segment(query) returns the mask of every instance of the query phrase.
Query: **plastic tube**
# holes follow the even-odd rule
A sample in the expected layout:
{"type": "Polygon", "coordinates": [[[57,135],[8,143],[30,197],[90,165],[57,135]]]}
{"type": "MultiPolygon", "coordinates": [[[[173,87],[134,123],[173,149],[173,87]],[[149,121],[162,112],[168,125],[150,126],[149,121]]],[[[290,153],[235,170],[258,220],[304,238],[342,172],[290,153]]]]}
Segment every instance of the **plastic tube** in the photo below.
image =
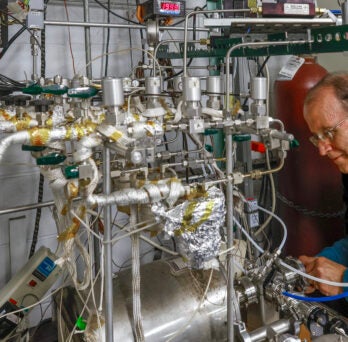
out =
{"type": "Polygon", "coordinates": [[[243,233],[255,247],[260,253],[264,253],[264,251],[252,238],[248,233],[237,220],[236,218],[233,218],[233,220],[241,230],[243,233]]]}
{"type": "Polygon", "coordinates": [[[282,294],[288,297],[298,300],[309,302],[326,302],[340,299],[348,297],[348,292],[344,292],[340,294],[332,296],[318,297],[310,297],[302,296],[294,294],[287,292],[282,292],[282,294]]]}
{"type": "Polygon", "coordinates": [[[283,220],[278,216],[272,212],[266,209],[259,206],[257,206],[259,210],[263,211],[272,216],[282,225],[284,232],[283,238],[281,243],[280,244],[278,248],[279,251],[281,251],[285,244],[287,237],[287,229],[285,224],[283,220]]]}
{"type": "Polygon", "coordinates": [[[348,283],[345,283],[335,282],[319,278],[312,276],[293,267],[289,265],[282,261],[280,261],[280,264],[285,267],[294,272],[306,278],[329,285],[333,286],[344,287],[348,287],[348,283]]]}

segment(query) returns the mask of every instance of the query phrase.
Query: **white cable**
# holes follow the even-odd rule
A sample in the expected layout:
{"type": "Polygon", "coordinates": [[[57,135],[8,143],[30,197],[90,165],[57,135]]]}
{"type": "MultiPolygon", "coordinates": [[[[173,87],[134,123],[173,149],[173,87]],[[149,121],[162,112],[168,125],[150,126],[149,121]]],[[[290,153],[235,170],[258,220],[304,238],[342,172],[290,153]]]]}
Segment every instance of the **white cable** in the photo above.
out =
{"type": "MultiPolygon", "coordinates": [[[[83,307],[81,311],[79,316],[82,316],[85,310],[90,310],[86,307],[88,306],[88,301],[91,294],[91,292],[94,288],[94,286],[100,275],[100,271],[99,270],[93,282],[92,283],[91,289],[90,289],[86,298],[86,300],[83,300],[83,299],[80,295],[78,290],[77,293],[80,297],[81,300],[83,304],[83,307]]],[[[69,335],[68,342],[71,342],[72,338],[75,333],[76,327],[76,323],[73,328],[69,335]]]]}
{"type": "Polygon", "coordinates": [[[177,252],[173,252],[175,251],[170,250],[163,246],[156,243],[150,239],[146,237],[143,235],[140,236],[141,239],[154,247],[174,256],[178,256],[181,255],[177,252]]]}
{"type": "Polygon", "coordinates": [[[318,282],[333,286],[342,287],[348,287],[348,283],[335,282],[324,279],[318,278],[310,275],[306,273],[299,270],[298,270],[282,261],[280,261],[280,264],[285,267],[294,272],[304,277],[315,281],[318,282]]]}
{"type": "MultiPolygon", "coordinates": [[[[272,213],[276,212],[275,211],[276,201],[276,196],[275,185],[273,175],[271,172],[268,176],[270,181],[271,189],[271,202],[272,200],[271,209],[272,213]]],[[[264,230],[271,220],[273,216],[271,215],[269,215],[262,225],[256,230],[255,235],[256,236],[262,232],[264,231],[264,230]]],[[[266,157],[267,169],[269,170],[271,169],[269,157],[269,151],[270,150],[266,149],[266,157]]]]}
{"type": "MultiPolygon", "coordinates": [[[[153,54],[147,50],[146,50],[139,48],[125,48],[127,49],[122,49],[117,51],[113,51],[108,53],[104,53],[100,55],[97,56],[91,60],[84,66],[84,70],[91,64],[98,59],[102,58],[102,57],[125,52],[128,52],[132,50],[136,50],[141,51],[147,54],[153,59],[156,64],[157,67],[160,75],[160,77],[162,77],[160,64],[153,54]]],[[[79,73],[82,74],[82,72],[79,73]]]]}
{"type": "Polygon", "coordinates": [[[243,233],[255,247],[260,253],[264,253],[264,251],[253,239],[248,233],[242,226],[234,216],[233,219],[233,220],[241,230],[243,233]]]}
{"type": "Polygon", "coordinates": [[[71,208],[70,213],[87,229],[87,231],[90,233],[95,236],[98,240],[102,241],[102,238],[96,233],[92,230],[90,226],[83,221],[71,208]]]}
{"type": "Polygon", "coordinates": [[[100,266],[100,273],[101,277],[100,294],[100,301],[98,309],[101,313],[103,309],[103,305],[104,287],[104,255],[105,257],[104,250],[105,252],[103,243],[102,245],[101,243],[101,247],[100,266]]]}
{"type": "Polygon", "coordinates": [[[185,330],[190,324],[194,318],[196,314],[200,309],[206,297],[209,290],[213,274],[214,269],[212,267],[210,274],[204,293],[200,300],[198,305],[194,312],[193,312],[191,316],[184,326],[174,333],[166,342],[170,342],[171,341],[177,336],[183,332],[185,331],[185,330]]]}
{"type": "Polygon", "coordinates": [[[24,311],[25,312],[29,309],[30,309],[42,303],[60,290],[64,288],[67,285],[65,284],[64,284],[48,294],[48,295],[44,297],[40,300],[30,305],[20,309],[6,313],[7,314],[0,315],[0,319],[4,318],[10,315],[22,312],[24,311]]]}
{"type": "Polygon", "coordinates": [[[127,233],[122,235],[122,236],[114,238],[114,239],[106,241],[103,241],[103,245],[104,244],[112,243],[113,244],[118,241],[124,238],[132,235],[139,232],[147,229],[159,223],[155,222],[154,222],[150,224],[135,230],[133,230],[127,233]]]}
{"type": "Polygon", "coordinates": [[[259,206],[257,206],[258,209],[265,212],[273,217],[280,223],[283,228],[283,232],[284,232],[282,241],[281,242],[278,248],[278,249],[280,252],[283,248],[286,242],[287,238],[287,229],[285,224],[283,220],[278,216],[274,213],[266,209],[259,206]]]}

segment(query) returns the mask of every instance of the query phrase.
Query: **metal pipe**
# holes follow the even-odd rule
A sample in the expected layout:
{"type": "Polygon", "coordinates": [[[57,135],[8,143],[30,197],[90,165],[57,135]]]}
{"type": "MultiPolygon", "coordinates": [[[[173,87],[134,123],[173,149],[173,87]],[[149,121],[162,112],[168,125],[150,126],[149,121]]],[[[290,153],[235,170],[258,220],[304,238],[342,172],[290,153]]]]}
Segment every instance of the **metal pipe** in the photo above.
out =
{"type": "MultiPolygon", "coordinates": [[[[159,42],[156,46],[154,52],[154,56],[156,60],[156,58],[159,47],[165,44],[181,42],[183,42],[183,40],[181,39],[170,39],[168,40],[164,40],[159,42]]],[[[153,63],[153,73],[155,76],[156,67],[155,63],[153,63]]],[[[195,40],[193,41],[189,41],[192,43],[200,43],[200,40],[195,40]]]]}
{"type": "MultiPolygon", "coordinates": [[[[113,293],[112,270],[112,243],[105,243],[104,258],[104,273],[105,307],[105,332],[106,342],[114,342],[113,335],[113,293]]],[[[111,191],[110,162],[110,149],[106,146],[104,146],[103,153],[103,190],[106,195],[110,195],[111,191]]],[[[111,228],[111,205],[106,205],[103,210],[104,210],[104,241],[109,241],[112,239],[111,228]]]]}
{"type": "Polygon", "coordinates": [[[20,212],[28,210],[32,210],[34,209],[46,207],[53,206],[55,205],[54,201],[50,201],[46,202],[31,204],[20,206],[15,207],[6,209],[0,209],[0,216],[3,215],[13,213],[20,212]]]}
{"type": "MultiPolygon", "coordinates": [[[[74,22],[45,20],[43,25],[56,26],[67,26],[90,27],[113,28],[136,29],[146,29],[146,25],[126,24],[110,24],[106,23],[84,22],[74,22]]],[[[167,26],[161,26],[158,30],[165,31],[184,31],[185,27],[167,26]]],[[[197,30],[195,31],[209,32],[209,29],[203,28],[195,28],[191,27],[186,29],[190,31],[197,30]]]]}
{"type": "Polygon", "coordinates": [[[305,25],[312,28],[321,26],[326,25],[338,25],[330,18],[310,18],[312,19],[300,18],[222,18],[216,19],[208,18],[204,20],[204,26],[207,27],[222,27],[220,28],[226,27],[228,28],[243,25],[254,25],[252,24],[260,25],[264,24],[269,25],[273,24],[281,27],[285,25],[305,25]]]}
{"type": "MultiPolygon", "coordinates": [[[[228,276],[227,287],[227,341],[232,342],[234,339],[234,307],[233,303],[234,279],[234,267],[232,250],[233,244],[233,187],[232,180],[229,180],[226,186],[226,218],[227,240],[227,250],[229,250],[226,257],[227,263],[227,272],[228,276]]],[[[232,174],[233,170],[233,149],[232,136],[231,131],[227,128],[225,131],[226,153],[226,174],[228,178],[232,174]]]]}
{"type": "Polygon", "coordinates": [[[289,332],[292,326],[290,321],[287,319],[280,319],[280,320],[273,322],[270,324],[257,329],[250,333],[250,341],[252,342],[256,342],[263,341],[267,339],[267,334],[269,331],[273,331],[278,334],[289,332]]]}
{"type": "MultiPolygon", "coordinates": [[[[84,29],[85,37],[85,48],[86,68],[86,74],[89,79],[92,79],[92,64],[90,63],[91,59],[91,44],[90,27],[86,26],[84,29]]],[[[85,22],[89,22],[90,19],[89,14],[89,1],[87,0],[83,0],[84,20],[85,22]]]]}
{"type": "Polygon", "coordinates": [[[188,20],[191,16],[202,13],[206,14],[209,13],[228,13],[226,12],[234,13],[236,12],[241,13],[246,12],[244,13],[249,13],[251,9],[235,9],[223,10],[219,10],[213,9],[215,10],[207,10],[201,11],[203,10],[197,11],[193,11],[187,14],[185,18],[184,37],[184,58],[183,62],[184,66],[183,77],[187,77],[187,66],[186,68],[187,62],[187,38],[188,24],[188,20]]]}
{"type": "Polygon", "coordinates": [[[229,74],[230,66],[230,56],[233,51],[240,48],[245,47],[265,47],[273,45],[279,45],[302,44],[309,43],[312,41],[308,40],[296,40],[292,41],[273,41],[255,42],[243,43],[237,44],[233,46],[227,51],[225,59],[226,59],[226,85],[225,90],[226,88],[225,104],[227,119],[230,119],[230,101],[228,100],[230,95],[229,82],[230,84],[230,72],[229,74]]]}

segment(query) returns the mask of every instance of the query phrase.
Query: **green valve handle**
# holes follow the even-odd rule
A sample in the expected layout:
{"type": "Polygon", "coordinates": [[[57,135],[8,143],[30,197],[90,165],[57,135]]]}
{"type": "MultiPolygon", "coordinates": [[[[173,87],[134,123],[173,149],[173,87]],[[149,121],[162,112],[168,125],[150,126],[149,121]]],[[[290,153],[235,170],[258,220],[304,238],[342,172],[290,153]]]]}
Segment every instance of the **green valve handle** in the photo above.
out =
{"type": "Polygon", "coordinates": [[[211,154],[213,151],[213,147],[211,145],[207,144],[205,144],[205,147],[206,151],[210,152],[211,154]]]}
{"type": "Polygon", "coordinates": [[[80,316],[79,316],[76,321],[76,326],[79,330],[84,331],[86,328],[87,324],[85,320],[80,316]]]}
{"type": "Polygon", "coordinates": [[[98,89],[97,89],[93,87],[81,87],[79,88],[70,88],[68,91],[68,96],[72,98],[82,98],[84,99],[89,98],[94,96],[98,93],[98,89]]]}
{"type": "Polygon", "coordinates": [[[73,165],[71,166],[66,166],[63,171],[66,179],[71,179],[78,178],[79,176],[79,169],[77,165],[73,165]]]}
{"type": "Polygon", "coordinates": [[[299,141],[297,139],[293,139],[290,143],[290,148],[298,148],[300,145],[299,141]]]}
{"type": "Polygon", "coordinates": [[[66,159],[66,156],[55,152],[51,153],[41,157],[39,157],[36,159],[37,165],[56,165],[61,163],[62,162],[66,159]]]}
{"type": "Polygon", "coordinates": [[[239,134],[237,135],[233,135],[233,141],[238,142],[250,141],[251,139],[251,135],[247,134],[239,134]]]}
{"type": "Polygon", "coordinates": [[[214,129],[206,129],[204,133],[205,136],[214,135],[218,133],[218,130],[214,129]]]}
{"type": "Polygon", "coordinates": [[[23,150],[21,151],[25,151],[38,152],[42,151],[46,149],[46,146],[37,146],[27,145],[23,144],[21,149],[23,150]]]}
{"type": "Polygon", "coordinates": [[[68,92],[68,87],[63,85],[54,84],[52,85],[44,86],[42,89],[43,93],[55,95],[62,95],[68,92]]]}
{"type": "Polygon", "coordinates": [[[34,84],[22,89],[22,92],[26,94],[33,95],[38,95],[42,93],[42,87],[36,84],[34,84]]]}

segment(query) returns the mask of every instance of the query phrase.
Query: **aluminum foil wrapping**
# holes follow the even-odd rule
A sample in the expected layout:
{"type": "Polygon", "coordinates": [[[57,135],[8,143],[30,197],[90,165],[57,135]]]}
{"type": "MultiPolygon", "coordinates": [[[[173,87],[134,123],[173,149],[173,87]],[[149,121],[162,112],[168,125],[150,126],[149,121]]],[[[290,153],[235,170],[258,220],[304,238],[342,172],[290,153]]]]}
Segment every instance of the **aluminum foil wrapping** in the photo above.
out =
{"type": "Polygon", "coordinates": [[[225,217],[225,198],[223,192],[219,189],[215,187],[211,187],[207,192],[205,196],[192,200],[184,202],[167,211],[163,207],[158,204],[153,206],[152,210],[157,215],[165,219],[164,229],[167,233],[175,238],[180,254],[187,258],[193,268],[198,269],[204,268],[208,262],[219,254],[221,241],[220,228],[224,225],[225,217]]]}

